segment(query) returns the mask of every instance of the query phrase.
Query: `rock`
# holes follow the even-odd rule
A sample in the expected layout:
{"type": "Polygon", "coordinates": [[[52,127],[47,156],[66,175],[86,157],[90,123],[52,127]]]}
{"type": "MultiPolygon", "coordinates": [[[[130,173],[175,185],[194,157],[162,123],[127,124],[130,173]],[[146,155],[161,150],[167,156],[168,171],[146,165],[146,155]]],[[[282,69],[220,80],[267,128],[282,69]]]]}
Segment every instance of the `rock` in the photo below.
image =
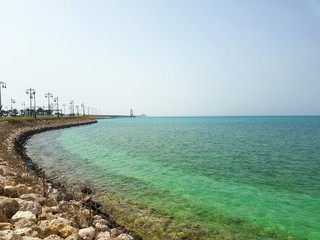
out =
{"type": "Polygon", "coordinates": [[[19,209],[20,208],[19,204],[15,199],[3,197],[0,197],[0,209],[2,209],[3,210],[5,215],[7,218],[11,218],[19,209]]]}
{"type": "Polygon", "coordinates": [[[21,218],[19,219],[14,222],[14,226],[18,229],[27,228],[31,228],[35,226],[35,222],[36,221],[27,219],[21,218]]]}
{"type": "Polygon", "coordinates": [[[72,234],[74,235],[70,235],[70,236],[65,239],[67,240],[81,240],[81,236],[80,238],[79,234],[72,234]]]}
{"type": "Polygon", "coordinates": [[[14,187],[16,190],[18,196],[20,196],[24,194],[27,194],[33,192],[33,189],[30,187],[28,187],[24,184],[20,184],[18,185],[17,185],[14,187]]]}
{"type": "Polygon", "coordinates": [[[20,211],[29,211],[33,213],[37,216],[39,216],[41,214],[42,210],[42,208],[40,204],[39,203],[35,203],[31,201],[27,201],[20,199],[16,199],[20,206],[20,211]]]}
{"type": "Polygon", "coordinates": [[[1,181],[0,184],[1,182],[0,189],[0,195],[3,195],[4,193],[4,186],[3,188],[1,181]]]}
{"type": "Polygon", "coordinates": [[[87,215],[81,212],[82,213],[80,213],[75,216],[75,220],[81,229],[82,228],[88,228],[89,224],[88,226],[87,216],[86,218],[87,215]]]}
{"type": "Polygon", "coordinates": [[[19,211],[13,216],[12,217],[13,222],[17,221],[21,219],[33,220],[35,223],[37,220],[37,219],[34,213],[33,213],[29,211],[19,211]]]}
{"type": "Polygon", "coordinates": [[[90,187],[86,186],[85,186],[81,188],[81,192],[85,194],[89,194],[88,195],[93,193],[93,191],[90,187]]]}
{"type": "Polygon", "coordinates": [[[59,229],[59,236],[60,234],[63,238],[67,238],[69,236],[79,232],[79,229],[73,227],[68,225],[68,226],[63,227],[60,231],[59,229]]]}
{"type": "Polygon", "coordinates": [[[39,204],[42,205],[46,202],[46,198],[45,198],[33,193],[28,193],[30,194],[24,194],[19,197],[21,199],[27,201],[31,201],[39,204]]]}
{"type": "Polygon", "coordinates": [[[21,228],[23,229],[18,229],[14,231],[17,234],[21,236],[25,236],[36,237],[38,234],[39,233],[31,228],[21,228]]]}
{"type": "Polygon", "coordinates": [[[103,232],[110,231],[109,227],[104,223],[103,223],[98,222],[94,223],[94,225],[98,232],[103,232]]]}
{"type": "Polygon", "coordinates": [[[3,195],[7,197],[14,198],[18,197],[18,193],[16,188],[13,186],[5,186],[3,191],[3,195]]]}
{"type": "Polygon", "coordinates": [[[1,231],[0,234],[0,239],[3,240],[23,240],[21,236],[15,233],[13,232],[15,231],[9,230],[4,230],[6,231],[1,231]]]}
{"type": "Polygon", "coordinates": [[[98,215],[94,215],[92,219],[93,219],[93,221],[99,220],[104,218],[101,217],[103,216],[98,215]]]}
{"type": "Polygon", "coordinates": [[[108,225],[108,221],[102,218],[103,217],[97,218],[98,217],[93,217],[93,224],[97,224],[98,223],[106,225],[108,225]]]}
{"type": "Polygon", "coordinates": [[[134,240],[134,239],[131,235],[123,233],[121,234],[116,238],[118,238],[128,240],[134,240]]]}
{"type": "Polygon", "coordinates": [[[40,238],[36,237],[26,236],[22,236],[22,239],[25,240],[42,240],[40,238]]]}
{"type": "Polygon", "coordinates": [[[92,240],[95,236],[95,229],[92,227],[88,227],[90,228],[87,228],[79,230],[79,234],[82,239],[85,240],[92,240]]]}
{"type": "Polygon", "coordinates": [[[118,236],[119,235],[123,232],[120,228],[115,228],[111,229],[111,236],[114,237],[118,236]]]}
{"type": "Polygon", "coordinates": [[[108,231],[104,232],[100,232],[95,238],[95,240],[111,240],[111,233],[108,231]]]}
{"type": "Polygon", "coordinates": [[[4,215],[4,210],[2,209],[0,209],[0,223],[4,222],[8,222],[8,220],[5,214],[4,215]]]}
{"type": "Polygon", "coordinates": [[[71,235],[78,233],[79,230],[71,226],[71,221],[61,218],[57,218],[59,219],[47,220],[41,221],[38,223],[39,229],[39,233],[42,238],[46,237],[52,234],[55,234],[60,236],[61,237],[66,238],[71,235]]]}
{"type": "Polygon", "coordinates": [[[8,166],[1,165],[2,174],[0,175],[5,176],[14,176],[16,175],[16,171],[12,168],[8,166]]]}
{"type": "Polygon", "coordinates": [[[0,231],[7,230],[12,230],[13,227],[11,223],[5,222],[7,223],[0,223],[0,231]]]}
{"type": "Polygon", "coordinates": [[[43,239],[46,240],[64,240],[62,238],[57,235],[51,235],[45,238],[43,239]]]}

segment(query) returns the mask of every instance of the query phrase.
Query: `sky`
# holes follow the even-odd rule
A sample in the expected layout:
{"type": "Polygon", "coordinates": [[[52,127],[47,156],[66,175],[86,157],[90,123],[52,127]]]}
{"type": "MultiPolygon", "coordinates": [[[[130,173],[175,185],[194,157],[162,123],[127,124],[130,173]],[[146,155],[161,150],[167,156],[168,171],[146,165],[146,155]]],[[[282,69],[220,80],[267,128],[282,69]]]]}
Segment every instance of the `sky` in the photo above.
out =
{"type": "Polygon", "coordinates": [[[84,103],[86,107],[95,108],[99,114],[128,114],[131,108],[136,115],[143,114],[150,116],[231,116],[280,115],[320,115],[320,0],[148,0],[0,0],[0,81],[6,83],[7,88],[1,90],[3,108],[10,109],[11,98],[15,100],[14,108],[23,108],[23,102],[29,107],[29,99],[25,89],[32,88],[36,90],[37,106],[47,106],[48,102],[44,95],[48,92],[59,98],[60,106],[66,103],[66,113],[71,100],[77,105],[84,103]]]}

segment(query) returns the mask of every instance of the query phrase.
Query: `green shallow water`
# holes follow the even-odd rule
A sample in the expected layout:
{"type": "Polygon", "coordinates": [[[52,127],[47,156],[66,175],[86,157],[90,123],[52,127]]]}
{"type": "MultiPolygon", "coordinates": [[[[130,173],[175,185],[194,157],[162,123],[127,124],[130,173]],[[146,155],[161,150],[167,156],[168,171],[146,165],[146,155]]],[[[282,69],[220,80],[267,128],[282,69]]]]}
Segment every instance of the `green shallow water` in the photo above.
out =
{"type": "Polygon", "coordinates": [[[66,173],[70,179],[77,179],[91,183],[106,192],[111,192],[125,202],[144,210],[144,214],[149,214],[154,220],[153,228],[145,232],[135,229],[138,232],[150,235],[150,239],[160,234],[166,239],[174,238],[183,232],[211,239],[233,237],[237,239],[320,239],[320,117],[234,117],[230,118],[147,118],[100,120],[98,124],[41,134],[34,137],[27,143],[28,154],[37,162],[44,166],[48,171],[58,169],[66,173]]]}

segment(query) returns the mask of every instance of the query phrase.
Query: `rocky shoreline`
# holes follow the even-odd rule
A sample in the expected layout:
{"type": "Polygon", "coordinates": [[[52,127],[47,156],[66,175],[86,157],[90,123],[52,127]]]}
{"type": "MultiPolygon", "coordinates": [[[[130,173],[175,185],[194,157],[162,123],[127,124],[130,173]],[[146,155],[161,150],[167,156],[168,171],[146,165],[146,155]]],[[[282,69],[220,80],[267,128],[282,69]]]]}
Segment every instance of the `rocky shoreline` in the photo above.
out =
{"type": "MultiPolygon", "coordinates": [[[[0,240],[36,240],[40,239],[53,240],[59,240],[63,239],[72,240],[113,240],[117,239],[136,240],[141,239],[110,220],[107,215],[99,211],[99,209],[93,207],[93,201],[89,194],[91,190],[85,187],[81,191],[85,197],[82,199],[74,199],[63,187],[56,184],[47,179],[41,169],[37,167],[25,153],[24,144],[27,139],[32,135],[41,132],[50,130],[95,123],[96,120],[88,118],[64,118],[56,120],[3,121],[0,121],[0,231],[0,240]]],[[[100,205],[96,202],[95,206],[100,205]]]]}

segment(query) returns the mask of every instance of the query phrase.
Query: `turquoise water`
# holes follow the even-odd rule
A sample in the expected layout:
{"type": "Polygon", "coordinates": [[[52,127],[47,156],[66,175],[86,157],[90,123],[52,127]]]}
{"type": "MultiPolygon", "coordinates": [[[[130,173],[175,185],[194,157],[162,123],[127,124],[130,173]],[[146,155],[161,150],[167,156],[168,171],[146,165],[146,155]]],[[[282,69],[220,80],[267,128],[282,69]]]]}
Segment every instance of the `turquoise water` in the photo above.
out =
{"type": "Polygon", "coordinates": [[[107,192],[111,192],[128,204],[138,206],[155,219],[153,228],[148,231],[134,229],[148,239],[146,234],[150,234],[150,239],[160,239],[160,236],[153,238],[152,231],[162,235],[164,239],[183,237],[182,232],[187,232],[189,236],[212,239],[218,238],[255,239],[320,239],[320,117],[195,117],[193,118],[146,118],[99,120],[98,124],[50,132],[37,135],[28,142],[27,150],[29,155],[49,171],[57,170],[64,171],[68,178],[89,182],[107,192]]]}

